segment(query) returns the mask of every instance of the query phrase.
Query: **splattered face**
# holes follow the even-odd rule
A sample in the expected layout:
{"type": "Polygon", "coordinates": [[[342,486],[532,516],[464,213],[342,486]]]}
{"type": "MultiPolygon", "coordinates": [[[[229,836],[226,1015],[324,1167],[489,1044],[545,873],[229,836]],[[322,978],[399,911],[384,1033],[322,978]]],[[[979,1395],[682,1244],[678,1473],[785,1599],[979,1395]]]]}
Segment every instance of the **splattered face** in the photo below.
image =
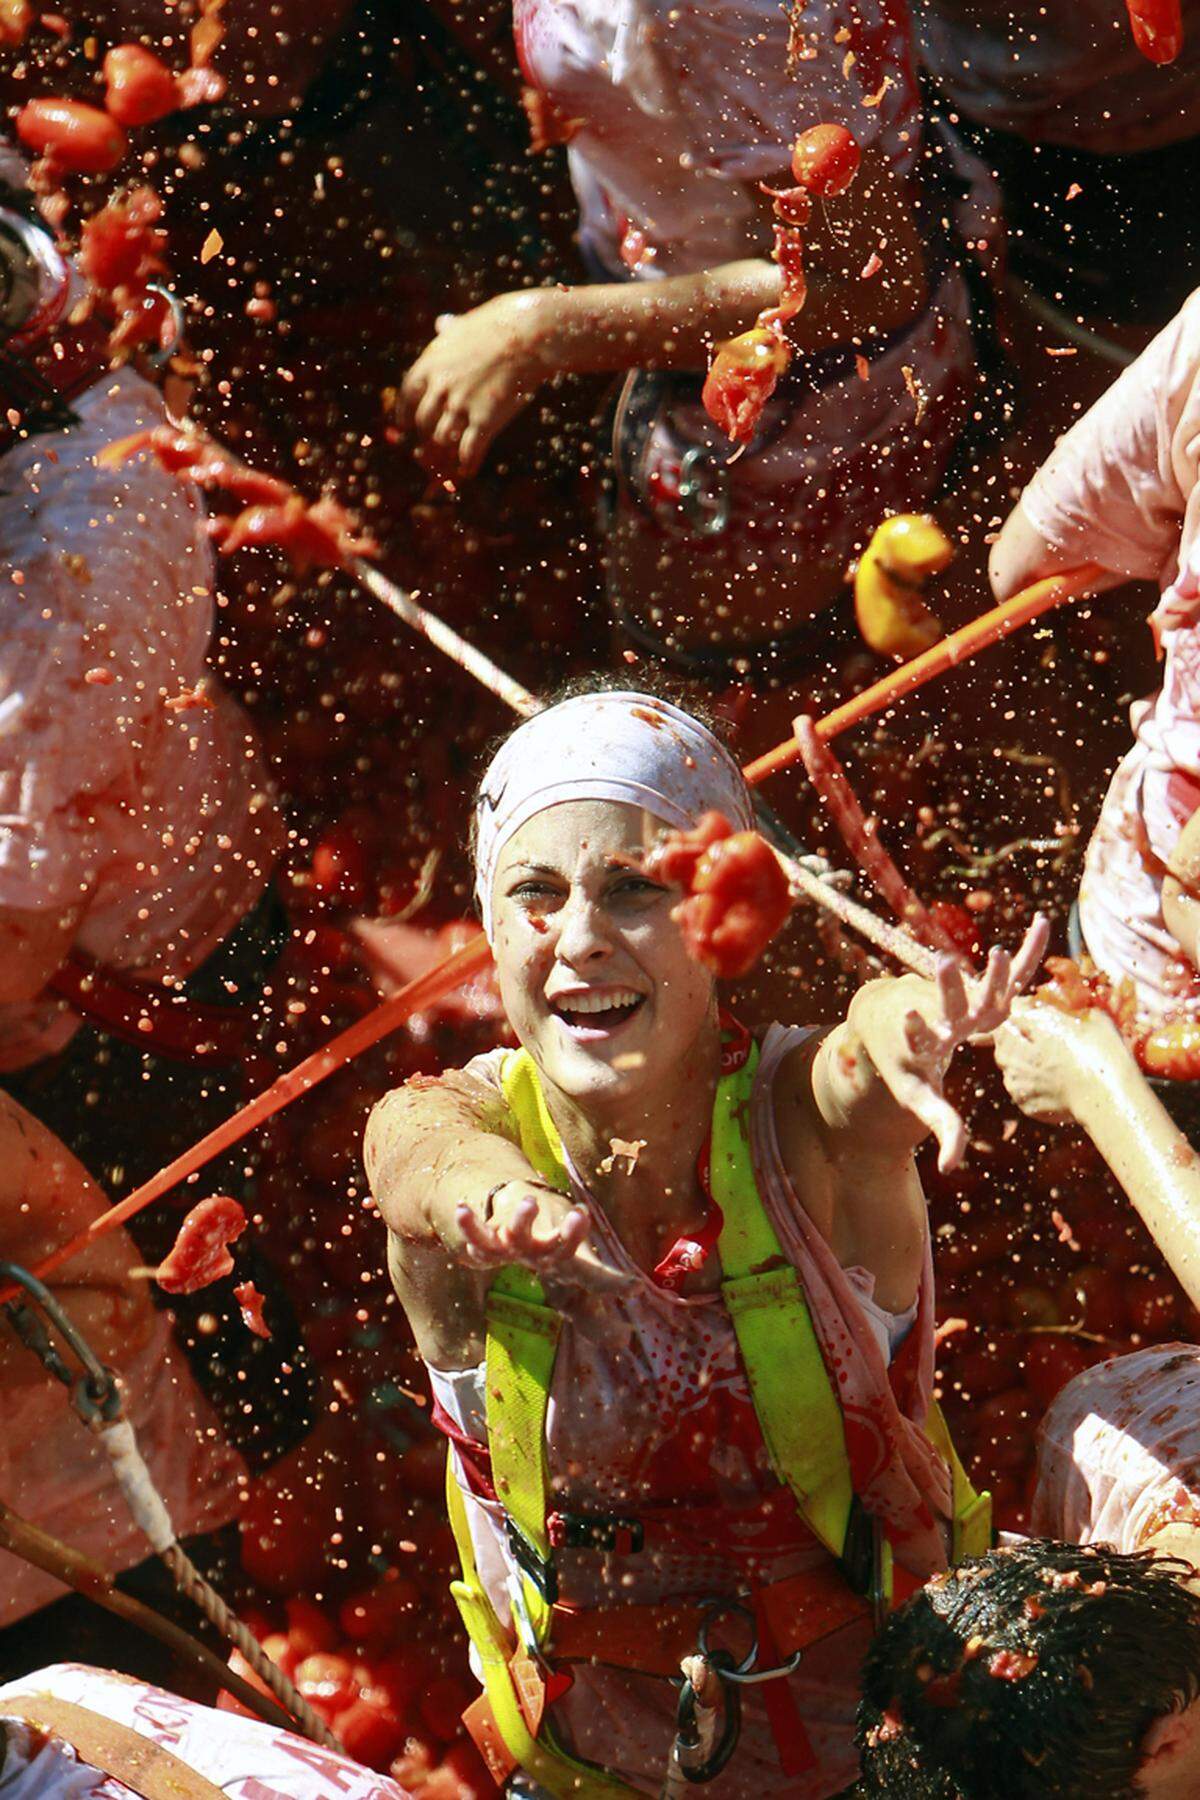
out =
{"type": "Polygon", "coordinates": [[[708,971],[690,957],[671,914],[680,890],[650,880],[630,865],[657,832],[657,822],[637,807],[606,801],[570,801],[538,813],[514,834],[500,855],[493,888],[494,954],[502,999],[511,1024],[549,1085],[585,1108],[598,1107],[616,1124],[622,1100],[636,1096],[640,1105],[667,1088],[698,1036],[715,1019],[715,985],[708,971]]]}

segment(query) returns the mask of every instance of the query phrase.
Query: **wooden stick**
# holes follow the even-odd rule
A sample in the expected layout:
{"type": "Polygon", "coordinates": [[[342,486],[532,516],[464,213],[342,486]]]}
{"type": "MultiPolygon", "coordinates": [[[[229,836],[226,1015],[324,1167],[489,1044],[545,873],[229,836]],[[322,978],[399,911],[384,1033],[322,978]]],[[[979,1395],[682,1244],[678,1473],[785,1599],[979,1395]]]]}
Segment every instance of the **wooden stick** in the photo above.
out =
{"type": "MultiPolygon", "coordinates": [[[[1091,592],[1102,573],[1096,565],[1087,564],[1041,580],[974,619],[817,721],[817,733],[827,741],[919,688],[929,680],[977,654],[1049,610],[1091,592]]],[[[795,735],[747,765],[742,773],[751,787],[797,762],[801,756],[795,735]]]]}
{"type": "Polygon", "coordinates": [[[389,580],[364,559],[358,558],[352,570],[358,581],[405,623],[473,677],[520,716],[529,717],[541,710],[542,703],[479,650],[470,644],[435,614],[420,605],[414,596],[389,580]]]}

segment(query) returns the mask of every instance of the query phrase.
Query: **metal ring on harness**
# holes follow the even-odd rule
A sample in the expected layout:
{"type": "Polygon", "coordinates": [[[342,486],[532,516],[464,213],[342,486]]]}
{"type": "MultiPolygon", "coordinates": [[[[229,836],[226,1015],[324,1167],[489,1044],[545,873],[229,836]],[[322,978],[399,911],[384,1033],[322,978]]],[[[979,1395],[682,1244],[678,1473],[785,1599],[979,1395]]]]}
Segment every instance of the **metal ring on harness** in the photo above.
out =
{"type": "Polygon", "coordinates": [[[701,1785],[713,1780],[728,1764],[739,1742],[741,1727],[741,1699],[738,1687],[726,1685],[736,1671],[731,1653],[721,1650],[703,1654],[722,1682],[725,1716],[721,1737],[710,1755],[703,1763],[688,1768],[678,1753],[698,1748],[701,1742],[696,1714],[697,1698],[692,1682],[684,1678],[676,1713],[676,1764],[680,1773],[689,1784],[701,1785]]]}
{"type": "Polygon", "coordinates": [[[701,1654],[717,1668],[723,1682],[737,1686],[757,1685],[792,1673],[799,1667],[804,1651],[798,1648],[785,1662],[766,1669],[755,1670],[758,1654],[756,1621],[752,1609],[742,1602],[714,1602],[707,1609],[698,1633],[698,1646],[701,1654]],[[709,1651],[708,1632],[711,1623],[728,1613],[736,1613],[747,1620],[751,1628],[751,1649],[740,1663],[734,1663],[730,1652],[723,1651],[709,1651]],[[720,1666],[716,1661],[718,1657],[729,1660],[729,1667],[720,1666]]]}
{"type": "Polygon", "coordinates": [[[36,1302],[77,1357],[85,1373],[76,1379],[59,1353],[54,1348],[43,1325],[23,1302],[9,1302],[3,1309],[19,1338],[39,1359],[48,1372],[70,1389],[72,1404],[85,1424],[118,1419],[121,1413],[120,1393],[114,1372],[101,1362],[48,1287],[18,1264],[0,1260],[0,1279],[23,1287],[36,1302]]]}

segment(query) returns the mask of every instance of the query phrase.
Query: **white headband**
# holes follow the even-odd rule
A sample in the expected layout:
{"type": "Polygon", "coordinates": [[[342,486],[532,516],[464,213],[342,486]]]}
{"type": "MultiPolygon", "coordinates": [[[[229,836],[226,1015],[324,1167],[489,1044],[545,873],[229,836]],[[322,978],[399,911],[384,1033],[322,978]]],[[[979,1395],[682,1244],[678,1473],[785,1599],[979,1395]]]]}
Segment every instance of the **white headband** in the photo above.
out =
{"type": "Polygon", "coordinates": [[[722,812],[738,830],[751,829],[755,820],[745,781],[731,755],[701,723],[673,705],[642,693],[606,691],[574,697],[535,715],[509,737],[494,758],[482,782],[476,809],[476,896],[488,939],[492,937],[492,892],[500,851],[517,830],[535,814],[566,801],[607,800],[638,806],[673,828],[691,828],[706,810],[722,812]]]}

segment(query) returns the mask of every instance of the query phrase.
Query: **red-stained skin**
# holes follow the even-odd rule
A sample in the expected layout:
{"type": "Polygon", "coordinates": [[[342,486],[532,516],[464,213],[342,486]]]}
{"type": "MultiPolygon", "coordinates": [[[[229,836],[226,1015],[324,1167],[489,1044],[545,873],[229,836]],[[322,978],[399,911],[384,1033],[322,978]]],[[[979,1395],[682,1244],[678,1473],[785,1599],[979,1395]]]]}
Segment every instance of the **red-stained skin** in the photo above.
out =
{"type": "Polygon", "coordinates": [[[1180,0],[1127,0],[1127,8],[1135,44],[1142,54],[1156,64],[1167,64],[1175,60],[1183,46],[1184,35],[1180,0]]]}
{"type": "Polygon", "coordinates": [[[104,111],[76,101],[46,98],[29,102],[18,112],[15,123],[18,137],[23,144],[44,159],[50,171],[57,175],[101,175],[111,173],[122,160],[129,145],[123,128],[104,111]]]}
{"type": "Polygon", "coordinates": [[[239,1305],[243,1322],[249,1331],[260,1338],[267,1339],[271,1338],[271,1331],[264,1318],[264,1297],[252,1282],[248,1281],[235,1286],[234,1293],[239,1305]]]}
{"type": "Polygon", "coordinates": [[[173,1295],[190,1294],[231,1273],[235,1265],[227,1247],[246,1230],[246,1215],[239,1202],[228,1196],[213,1196],[200,1202],[189,1211],[182,1223],[174,1245],[157,1271],[156,1279],[162,1290],[173,1295]]]}

